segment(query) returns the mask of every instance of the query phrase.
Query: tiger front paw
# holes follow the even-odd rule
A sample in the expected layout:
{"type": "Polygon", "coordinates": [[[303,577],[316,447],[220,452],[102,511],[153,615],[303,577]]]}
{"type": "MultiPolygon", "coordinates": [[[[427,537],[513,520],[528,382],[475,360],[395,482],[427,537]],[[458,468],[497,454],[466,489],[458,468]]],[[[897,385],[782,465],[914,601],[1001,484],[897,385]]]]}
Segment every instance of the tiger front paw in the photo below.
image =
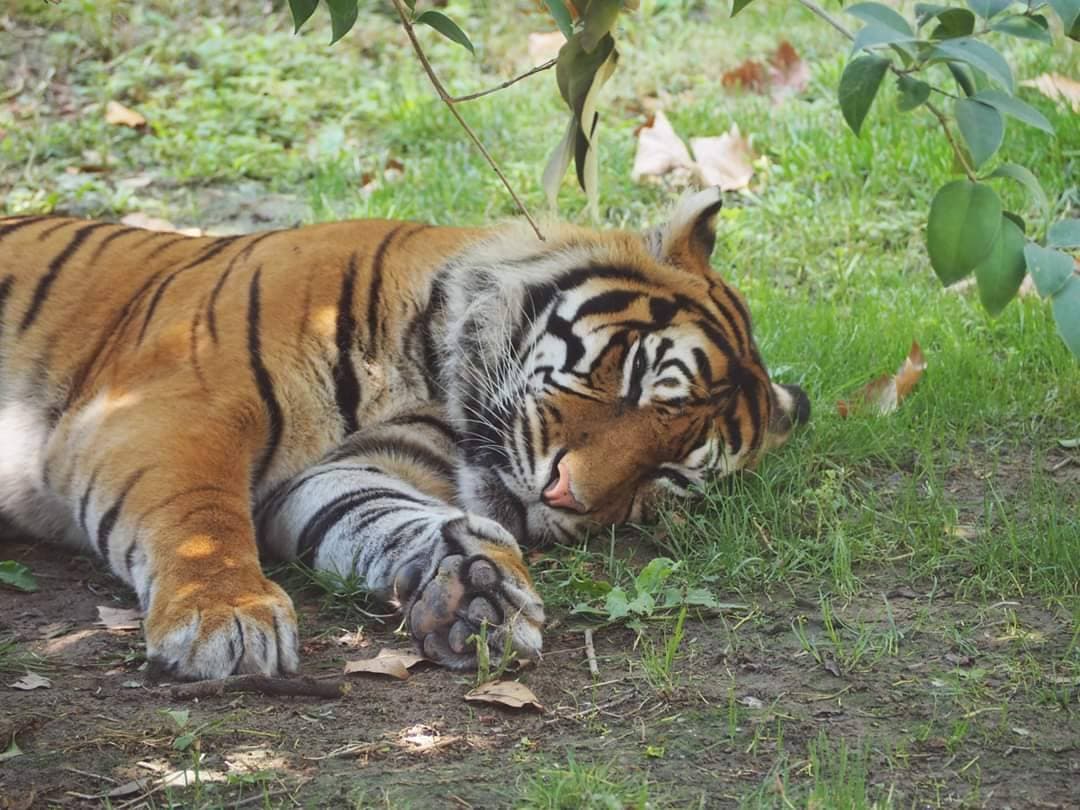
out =
{"type": "Polygon", "coordinates": [[[420,583],[407,608],[408,625],[418,646],[426,657],[451,669],[470,670],[476,667],[475,638],[486,623],[489,650],[494,657],[500,656],[508,641],[518,660],[535,660],[540,656],[542,645],[541,629],[544,619],[542,602],[534,590],[516,542],[498,523],[471,515],[450,522],[443,531],[452,553],[444,557],[426,581],[420,583]]]}
{"type": "Polygon", "coordinates": [[[239,674],[288,675],[298,670],[298,636],[296,618],[291,600],[284,590],[257,571],[245,576],[234,570],[219,578],[157,586],[145,624],[150,679],[171,678],[186,680],[214,679],[239,674]]]}

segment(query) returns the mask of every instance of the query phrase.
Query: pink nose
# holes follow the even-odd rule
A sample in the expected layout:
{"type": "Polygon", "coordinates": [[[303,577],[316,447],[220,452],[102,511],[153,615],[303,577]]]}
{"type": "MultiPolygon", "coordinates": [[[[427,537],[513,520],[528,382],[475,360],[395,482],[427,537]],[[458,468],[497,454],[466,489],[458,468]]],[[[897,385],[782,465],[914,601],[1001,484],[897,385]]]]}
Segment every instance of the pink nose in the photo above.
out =
{"type": "Polygon", "coordinates": [[[564,457],[557,466],[557,478],[543,491],[542,496],[544,503],[550,507],[564,509],[584,513],[589,510],[576,499],[571,489],[570,475],[568,462],[564,457]]]}

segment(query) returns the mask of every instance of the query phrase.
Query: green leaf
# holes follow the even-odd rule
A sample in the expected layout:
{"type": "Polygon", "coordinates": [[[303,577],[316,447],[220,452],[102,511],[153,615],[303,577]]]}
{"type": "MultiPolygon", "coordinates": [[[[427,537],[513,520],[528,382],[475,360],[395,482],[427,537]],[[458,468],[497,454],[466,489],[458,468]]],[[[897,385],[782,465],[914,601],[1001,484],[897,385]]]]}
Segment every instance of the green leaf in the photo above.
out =
{"type": "Polygon", "coordinates": [[[1075,262],[1071,256],[1063,252],[1043,247],[1029,242],[1024,248],[1027,267],[1039,294],[1044,298],[1050,297],[1059,292],[1074,274],[1075,262]]]}
{"type": "Polygon", "coordinates": [[[617,18],[620,6],[619,0],[591,0],[586,9],[584,17],[584,26],[581,37],[581,45],[587,53],[592,53],[602,39],[609,34],[617,18]]]}
{"type": "Polygon", "coordinates": [[[551,154],[542,176],[542,186],[551,209],[557,209],[558,192],[567,169],[573,157],[576,136],[580,125],[575,115],[571,114],[565,134],[551,154]]]}
{"type": "Polygon", "coordinates": [[[1053,8],[1061,20],[1067,36],[1072,39],[1076,40],[1080,40],[1080,0],[1049,0],[1049,3],[1053,8]]]}
{"type": "Polygon", "coordinates": [[[734,17],[738,13],[749,5],[754,0],[733,0],[731,16],[734,17]]]}
{"type": "Polygon", "coordinates": [[[450,40],[467,49],[471,54],[475,55],[475,48],[468,37],[457,24],[444,14],[434,10],[427,10],[416,18],[415,23],[429,26],[450,40]]]}
{"type": "Polygon", "coordinates": [[[0,561],[0,583],[26,592],[34,592],[38,590],[38,584],[30,569],[23,564],[12,560],[0,561]]]}
{"type": "Polygon", "coordinates": [[[605,610],[610,620],[617,620],[626,617],[629,613],[629,603],[625,591],[619,587],[614,587],[607,595],[605,601],[605,610]]]}
{"type": "Polygon", "coordinates": [[[178,730],[186,727],[190,718],[190,714],[189,710],[184,709],[180,710],[161,710],[161,712],[170,718],[175,724],[178,730]]]}
{"type": "Polygon", "coordinates": [[[628,612],[643,616],[651,616],[655,610],[655,600],[652,594],[648,592],[639,593],[627,605],[628,612]]]}
{"type": "Polygon", "coordinates": [[[1003,215],[1001,226],[988,255],[974,269],[980,299],[984,307],[990,315],[997,316],[1015,296],[1024,278],[1026,264],[1024,251],[1025,241],[1023,231],[1010,219],[1003,215]]]}
{"type": "Polygon", "coordinates": [[[946,287],[964,278],[989,252],[1001,226],[1002,212],[1000,201],[993,189],[987,185],[966,180],[956,180],[939,189],[932,202],[927,227],[927,244],[931,265],[946,287]]]}
{"type": "Polygon", "coordinates": [[[1052,299],[1053,310],[1059,333],[1076,358],[1080,358],[1080,277],[1073,275],[1059,292],[1052,299]]]}
{"type": "Polygon", "coordinates": [[[639,573],[635,580],[636,590],[640,593],[655,593],[667,578],[673,573],[677,565],[671,558],[659,557],[650,561],[639,573]]]}
{"type": "Polygon", "coordinates": [[[972,34],[975,24],[975,16],[970,10],[959,8],[950,8],[940,13],[937,17],[939,24],[932,34],[933,39],[946,39],[964,37],[972,34]]]}
{"type": "Polygon", "coordinates": [[[853,59],[846,66],[839,81],[838,98],[843,116],[854,133],[858,135],[864,120],[872,105],[883,77],[890,64],[890,59],[870,54],[864,54],[853,59]]]}
{"type": "Polygon", "coordinates": [[[884,26],[874,23],[865,26],[856,33],[852,43],[852,54],[881,45],[888,45],[912,43],[916,41],[912,35],[904,34],[884,26]]]}
{"type": "Polygon", "coordinates": [[[923,104],[930,97],[931,89],[929,84],[921,80],[915,79],[907,75],[897,76],[897,87],[899,95],[897,103],[898,109],[903,112],[912,110],[923,104]]]}
{"type": "Polygon", "coordinates": [[[961,133],[968,146],[975,168],[980,166],[995,153],[1002,143],[1004,132],[1004,121],[1000,113],[993,107],[970,98],[960,98],[955,102],[954,113],[961,133]]]}
{"type": "Polygon", "coordinates": [[[1055,134],[1052,124],[1036,109],[1013,96],[996,89],[988,89],[977,92],[972,98],[993,107],[1003,114],[1007,115],[1050,134],[1055,134]]]}
{"type": "Polygon", "coordinates": [[[1026,233],[1026,224],[1023,218],[1019,215],[1013,212],[1007,211],[1003,211],[1003,216],[1010,220],[1020,229],[1021,233],[1026,233]]]}
{"type": "Polygon", "coordinates": [[[1015,37],[1038,41],[1049,44],[1053,41],[1049,31],[1049,26],[1045,17],[1037,14],[1027,15],[1018,14],[1007,17],[993,23],[989,26],[992,31],[1008,34],[1015,37]]]}
{"type": "Polygon", "coordinates": [[[975,86],[971,75],[966,67],[958,63],[950,62],[946,64],[956,83],[965,95],[971,97],[975,92],[975,86]]]}
{"type": "Polygon", "coordinates": [[[998,166],[989,176],[1009,178],[1019,183],[1025,187],[1034,199],[1038,206],[1045,215],[1049,210],[1049,201],[1038,180],[1032,172],[1025,167],[1014,163],[1005,163],[998,166]]]}
{"type": "Polygon", "coordinates": [[[545,0],[546,7],[562,33],[568,40],[573,34],[573,23],[572,18],[563,0],[545,0]]]}
{"type": "Polygon", "coordinates": [[[1010,6],[1014,0],[967,0],[968,4],[974,12],[984,19],[988,19],[1000,13],[1010,6]]]}
{"type": "Polygon", "coordinates": [[[294,22],[294,34],[299,32],[301,28],[311,16],[315,10],[318,4],[318,0],[289,0],[289,6],[292,18],[294,22]]]}
{"type": "Polygon", "coordinates": [[[683,601],[685,605],[717,609],[720,604],[712,592],[705,588],[689,588],[683,601]]]}
{"type": "Polygon", "coordinates": [[[330,12],[332,32],[331,44],[335,43],[351,30],[355,23],[358,15],[358,0],[325,0],[330,12]]]}
{"type": "Polygon", "coordinates": [[[196,735],[193,733],[189,733],[178,736],[174,741],[172,746],[174,750],[183,751],[187,750],[196,741],[196,735]]]}
{"type": "Polygon", "coordinates": [[[1062,219],[1052,224],[1048,230],[1047,237],[1047,243],[1048,247],[1067,248],[1080,248],[1080,219],[1062,219]]]}
{"type": "Polygon", "coordinates": [[[868,23],[875,23],[910,37],[914,37],[914,32],[908,22],[900,14],[890,7],[874,2],[863,2],[847,7],[846,12],[868,23]]]}
{"type": "Polygon", "coordinates": [[[931,57],[943,59],[947,61],[955,60],[963,62],[980,71],[1012,92],[1014,88],[1013,76],[1008,64],[998,51],[981,41],[970,38],[959,38],[941,41],[932,50],[931,57]]]}
{"type": "Polygon", "coordinates": [[[17,744],[13,734],[10,743],[7,749],[0,753],[0,762],[3,762],[24,755],[24,753],[17,744]]]}
{"type": "Polygon", "coordinates": [[[916,16],[917,26],[921,28],[925,24],[936,17],[943,12],[949,10],[949,6],[933,3],[920,3],[915,4],[914,8],[916,16]]]}

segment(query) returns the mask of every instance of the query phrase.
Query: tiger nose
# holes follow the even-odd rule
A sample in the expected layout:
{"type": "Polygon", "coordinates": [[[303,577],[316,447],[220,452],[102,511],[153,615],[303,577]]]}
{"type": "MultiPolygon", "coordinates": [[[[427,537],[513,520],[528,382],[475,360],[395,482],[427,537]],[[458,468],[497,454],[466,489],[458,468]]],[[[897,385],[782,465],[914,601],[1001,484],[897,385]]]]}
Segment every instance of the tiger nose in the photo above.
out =
{"type": "Polygon", "coordinates": [[[557,463],[556,472],[548,486],[542,491],[542,500],[549,507],[584,513],[588,511],[586,507],[576,499],[571,488],[570,470],[568,460],[564,457],[557,463]]]}

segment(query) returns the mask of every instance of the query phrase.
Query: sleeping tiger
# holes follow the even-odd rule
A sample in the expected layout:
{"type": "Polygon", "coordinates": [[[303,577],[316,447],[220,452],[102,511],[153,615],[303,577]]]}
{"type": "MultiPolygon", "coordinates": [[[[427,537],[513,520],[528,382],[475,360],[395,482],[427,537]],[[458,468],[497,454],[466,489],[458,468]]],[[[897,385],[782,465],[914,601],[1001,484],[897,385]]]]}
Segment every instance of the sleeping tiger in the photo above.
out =
{"type": "Polygon", "coordinates": [[[422,654],[453,669],[475,665],[475,632],[486,622],[492,646],[510,645],[523,660],[539,657],[544,610],[522,558],[521,546],[575,540],[591,525],[646,520],[663,493],[686,494],[704,481],[751,465],[809,415],[808,399],[799,388],[771,383],[752,336],[749,316],[741,297],[709,269],[720,193],[711,189],[683,198],[669,223],[643,234],[551,225],[542,243],[522,224],[474,230],[388,221],[354,221],[239,236],[194,238],[60,216],[0,218],[0,514],[26,536],[63,540],[91,551],[133,589],[144,612],[147,654],[152,678],[203,679],[238,673],[290,674],[298,669],[297,621],[289,596],[261,571],[260,553],[363,579],[371,591],[401,612],[422,654]]]}

